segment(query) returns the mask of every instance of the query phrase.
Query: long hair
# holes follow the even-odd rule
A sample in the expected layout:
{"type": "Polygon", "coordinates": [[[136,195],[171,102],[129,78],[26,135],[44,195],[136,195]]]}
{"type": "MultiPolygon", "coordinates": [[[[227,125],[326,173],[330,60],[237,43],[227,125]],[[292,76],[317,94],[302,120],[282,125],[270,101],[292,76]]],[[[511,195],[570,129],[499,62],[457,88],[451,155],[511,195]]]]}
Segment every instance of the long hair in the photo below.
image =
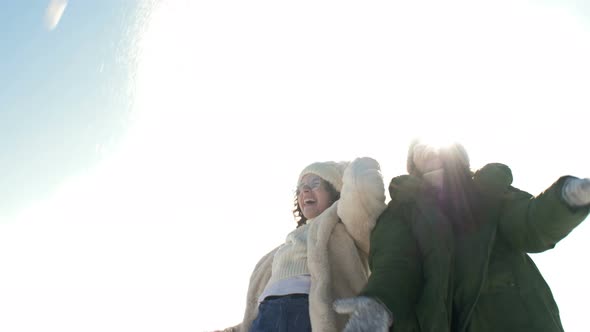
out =
{"type": "Polygon", "coordinates": [[[476,188],[473,179],[473,173],[469,167],[469,162],[465,160],[466,152],[463,146],[459,144],[454,144],[440,150],[440,156],[445,174],[442,192],[440,198],[442,208],[456,230],[466,230],[476,226],[479,220],[478,213],[481,200],[479,192],[476,188]]]}
{"type": "MultiPolygon", "coordinates": [[[[297,224],[296,228],[300,227],[306,224],[307,218],[303,214],[299,205],[298,200],[298,194],[296,191],[294,198],[294,206],[293,213],[295,220],[297,224]]],[[[337,191],[332,184],[328,182],[321,178],[322,186],[327,190],[330,195],[331,200],[332,204],[340,198],[340,192],[337,191]]]]}

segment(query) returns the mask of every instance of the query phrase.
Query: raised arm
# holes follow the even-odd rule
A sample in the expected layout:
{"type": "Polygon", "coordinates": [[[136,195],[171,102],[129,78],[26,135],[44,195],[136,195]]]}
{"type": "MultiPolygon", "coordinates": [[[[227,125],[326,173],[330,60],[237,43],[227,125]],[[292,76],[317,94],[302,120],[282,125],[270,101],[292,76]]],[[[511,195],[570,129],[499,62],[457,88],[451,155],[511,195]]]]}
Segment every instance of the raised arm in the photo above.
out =
{"type": "MultiPolygon", "coordinates": [[[[590,205],[590,179],[579,179],[569,176],[565,176],[559,179],[542,193],[535,197],[528,193],[510,186],[512,179],[511,171],[507,166],[500,164],[489,164],[475,174],[475,179],[484,193],[497,193],[492,195],[500,199],[500,203],[497,213],[500,213],[499,230],[505,239],[516,249],[526,252],[541,252],[553,248],[558,242],[564,238],[588,216],[590,205]],[[499,188],[505,185],[505,189],[499,188]]],[[[491,196],[487,199],[496,199],[491,196]]]]}
{"type": "Polygon", "coordinates": [[[558,242],[564,238],[588,216],[589,207],[571,207],[564,200],[561,193],[567,177],[562,177],[542,193],[535,197],[525,192],[512,188],[505,202],[503,211],[499,226],[499,230],[510,243],[516,248],[526,252],[541,252],[553,248],[558,242]]]}
{"type": "Polygon", "coordinates": [[[343,184],[337,213],[344,224],[348,232],[353,238],[361,250],[367,254],[369,251],[369,240],[370,234],[375,225],[376,220],[386,207],[385,202],[385,189],[379,165],[377,161],[371,158],[365,157],[361,158],[357,158],[348,165],[343,174],[343,184]]]}

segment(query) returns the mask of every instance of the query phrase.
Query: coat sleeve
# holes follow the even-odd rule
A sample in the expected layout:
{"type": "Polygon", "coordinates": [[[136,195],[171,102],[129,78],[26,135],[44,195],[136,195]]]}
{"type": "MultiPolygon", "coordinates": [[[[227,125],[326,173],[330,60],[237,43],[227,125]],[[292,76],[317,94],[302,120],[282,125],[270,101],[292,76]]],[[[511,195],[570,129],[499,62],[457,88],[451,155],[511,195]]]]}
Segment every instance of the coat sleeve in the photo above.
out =
{"type": "Polygon", "coordinates": [[[589,207],[571,208],[563,199],[561,193],[564,182],[568,177],[562,177],[541,194],[535,197],[527,193],[511,187],[505,198],[499,223],[499,231],[510,244],[517,249],[530,253],[541,252],[553,248],[558,242],[564,238],[588,216],[589,207]]]}
{"type": "Polygon", "coordinates": [[[343,174],[343,184],[337,212],[347,231],[352,237],[359,248],[367,255],[369,251],[369,237],[377,219],[386,207],[385,202],[385,189],[378,162],[371,158],[365,157],[356,159],[348,165],[343,174]]]}
{"type": "Polygon", "coordinates": [[[403,321],[412,320],[414,307],[418,299],[418,291],[422,277],[422,273],[418,245],[412,231],[411,225],[407,221],[412,219],[402,214],[410,212],[407,207],[394,206],[391,203],[379,218],[371,235],[371,247],[369,259],[369,265],[372,271],[367,284],[361,295],[377,298],[392,312],[395,326],[401,326],[403,321]]]}

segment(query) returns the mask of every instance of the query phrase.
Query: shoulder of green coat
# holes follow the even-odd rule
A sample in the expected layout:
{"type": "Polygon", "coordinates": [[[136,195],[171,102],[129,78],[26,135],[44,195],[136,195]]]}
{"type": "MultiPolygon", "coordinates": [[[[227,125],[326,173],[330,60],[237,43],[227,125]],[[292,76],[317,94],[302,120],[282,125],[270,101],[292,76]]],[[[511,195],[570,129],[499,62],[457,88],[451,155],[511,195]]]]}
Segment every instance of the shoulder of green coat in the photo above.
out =
{"type": "Polygon", "coordinates": [[[475,185],[480,192],[485,195],[496,196],[501,196],[505,194],[510,190],[513,179],[512,173],[510,169],[507,165],[499,163],[490,163],[475,172],[473,178],[475,185]]]}
{"type": "Polygon", "coordinates": [[[424,185],[423,179],[412,175],[402,175],[393,178],[390,182],[389,187],[389,191],[392,202],[389,203],[402,203],[409,202],[415,200],[420,193],[424,185]]]}

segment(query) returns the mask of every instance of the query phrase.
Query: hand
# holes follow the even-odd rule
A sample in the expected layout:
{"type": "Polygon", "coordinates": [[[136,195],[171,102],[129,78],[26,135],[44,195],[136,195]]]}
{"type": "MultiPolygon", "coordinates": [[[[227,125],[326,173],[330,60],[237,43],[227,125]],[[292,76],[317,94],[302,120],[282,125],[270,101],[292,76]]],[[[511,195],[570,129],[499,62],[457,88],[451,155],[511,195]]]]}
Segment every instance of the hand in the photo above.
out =
{"type": "Polygon", "coordinates": [[[413,147],[412,156],[414,164],[417,170],[422,174],[443,168],[442,162],[440,159],[440,153],[438,148],[432,145],[422,143],[418,143],[413,147]]]}
{"type": "Polygon", "coordinates": [[[579,207],[584,206],[590,204],[590,179],[588,178],[583,179],[573,178],[568,178],[565,182],[563,186],[562,193],[563,198],[570,206],[575,207],[579,207]]]}
{"type": "Polygon", "coordinates": [[[421,143],[418,143],[413,147],[412,156],[414,164],[417,170],[422,174],[422,178],[428,183],[436,188],[441,189],[443,185],[444,177],[444,170],[442,162],[440,158],[440,152],[438,148],[434,146],[421,143]]]}
{"type": "Polygon", "coordinates": [[[386,307],[379,301],[370,297],[360,296],[354,298],[342,299],[336,300],[333,305],[335,312],[342,314],[349,314],[351,315],[343,332],[387,332],[393,321],[392,315],[386,307]]]}

